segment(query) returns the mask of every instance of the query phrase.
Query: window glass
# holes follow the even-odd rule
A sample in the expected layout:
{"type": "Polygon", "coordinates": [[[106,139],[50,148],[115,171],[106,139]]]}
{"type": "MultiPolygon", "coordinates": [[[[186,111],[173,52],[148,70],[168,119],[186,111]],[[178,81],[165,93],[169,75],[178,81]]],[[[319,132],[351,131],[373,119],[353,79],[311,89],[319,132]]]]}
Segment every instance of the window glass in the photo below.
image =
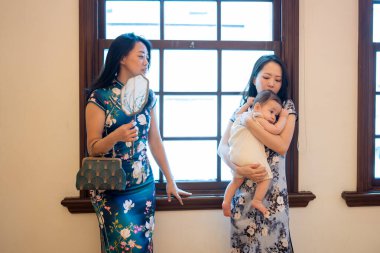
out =
{"type": "Polygon", "coordinates": [[[165,21],[164,28],[164,36],[166,40],[216,40],[217,36],[217,29],[216,23],[217,19],[216,14],[217,6],[215,1],[204,1],[200,2],[182,1],[166,1],[164,4],[165,21]]]}
{"type": "Polygon", "coordinates": [[[141,35],[150,40],[156,40],[160,39],[160,5],[159,1],[106,1],[106,39],[113,39],[120,35],[120,34],[133,32],[137,35],[141,35]]]}
{"type": "Polygon", "coordinates": [[[242,97],[241,95],[223,95],[221,99],[221,130],[222,136],[224,133],[227,125],[231,117],[236,109],[240,106],[240,102],[242,97]]]}
{"type": "Polygon", "coordinates": [[[376,106],[375,111],[376,111],[375,124],[375,133],[376,135],[380,135],[380,95],[376,95],[376,99],[375,97],[376,102],[376,106]]]}
{"type": "Polygon", "coordinates": [[[375,174],[374,172],[375,178],[380,178],[380,139],[378,138],[376,138],[375,141],[375,174]]]}
{"type": "Polygon", "coordinates": [[[247,41],[273,41],[273,22],[272,11],[273,7],[271,2],[242,2],[233,1],[229,2],[221,2],[221,21],[222,25],[221,30],[221,40],[247,41]]]}
{"type": "Polygon", "coordinates": [[[217,132],[217,96],[174,96],[166,95],[164,98],[164,120],[163,118],[164,126],[163,133],[164,137],[215,137],[217,132]]]}
{"type": "Polygon", "coordinates": [[[199,91],[197,92],[216,91],[217,87],[217,50],[164,50],[164,91],[180,92],[199,91]]]}
{"type": "Polygon", "coordinates": [[[373,7],[373,41],[376,42],[380,42],[380,4],[374,4],[373,7]]]}
{"type": "MultiPolygon", "coordinates": [[[[153,173],[155,180],[158,180],[159,178],[159,168],[151,153],[148,144],[148,150],[147,154],[153,171],[153,173]]],[[[154,108],[155,108],[156,116],[157,126],[159,127],[160,109],[160,105],[159,100],[160,102],[160,96],[158,95],[156,95],[156,104],[154,108]]]]}
{"type": "Polygon", "coordinates": [[[375,73],[376,87],[376,91],[379,92],[380,92],[380,52],[377,52],[376,55],[376,64],[375,73]]]}
{"type": "Polygon", "coordinates": [[[149,80],[149,87],[154,91],[159,91],[159,50],[155,49],[152,49],[151,52],[151,61],[149,70],[146,76],[149,80]]]}
{"type": "Polygon", "coordinates": [[[239,92],[243,91],[247,84],[254,64],[260,56],[268,54],[274,54],[274,51],[260,51],[238,50],[222,50],[222,91],[235,91],[239,92]]]}
{"type": "Polygon", "coordinates": [[[165,141],[164,144],[165,148],[170,164],[173,175],[177,182],[180,181],[215,181],[217,176],[217,163],[216,165],[217,157],[217,142],[210,140],[201,140],[199,141],[165,141]]]}

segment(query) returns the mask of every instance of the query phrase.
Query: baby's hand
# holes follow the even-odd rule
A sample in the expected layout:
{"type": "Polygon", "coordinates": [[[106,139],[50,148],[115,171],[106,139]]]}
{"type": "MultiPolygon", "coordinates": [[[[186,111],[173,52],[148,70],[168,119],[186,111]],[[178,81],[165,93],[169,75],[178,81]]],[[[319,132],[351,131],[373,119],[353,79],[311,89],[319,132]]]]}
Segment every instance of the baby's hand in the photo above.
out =
{"type": "Polygon", "coordinates": [[[253,105],[253,104],[255,97],[248,97],[247,100],[247,104],[252,105],[253,105]]]}
{"type": "Polygon", "coordinates": [[[288,110],[283,108],[281,111],[279,116],[282,117],[288,117],[289,113],[288,110]]]}

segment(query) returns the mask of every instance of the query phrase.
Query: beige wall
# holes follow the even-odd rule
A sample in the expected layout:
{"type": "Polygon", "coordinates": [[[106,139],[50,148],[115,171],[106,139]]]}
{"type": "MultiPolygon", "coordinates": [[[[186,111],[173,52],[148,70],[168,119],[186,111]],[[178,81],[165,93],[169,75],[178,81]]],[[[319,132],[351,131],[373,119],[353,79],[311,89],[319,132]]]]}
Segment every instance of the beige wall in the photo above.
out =
{"type": "MultiPolygon", "coordinates": [[[[24,0],[12,1],[0,0],[0,133],[0,253],[36,252],[41,253],[56,252],[89,253],[100,252],[96,219],[93,214],[72,215],[59,202],[66,196],[75,196],[74,177],[77,169],[79,152],[78,107],[78,0],[24,0]]],[[[300,134],[299,138],[300,158],[300,190],[311,190],[318,197],[305,208],[291,208],[291,229],[296,252],[307,253],[352,253],[356,252],[377,253],[379,247],[380,207],[348,208],[340,195],[343,190],[355,190],[356,184],[357,24],[357,0],[301,0],[300,7],[300,134]]],[[[229,223],[222,215],[220,210],[207,211],[157,212],[155,243],[156,253],[228,252],[229,223]]]]}

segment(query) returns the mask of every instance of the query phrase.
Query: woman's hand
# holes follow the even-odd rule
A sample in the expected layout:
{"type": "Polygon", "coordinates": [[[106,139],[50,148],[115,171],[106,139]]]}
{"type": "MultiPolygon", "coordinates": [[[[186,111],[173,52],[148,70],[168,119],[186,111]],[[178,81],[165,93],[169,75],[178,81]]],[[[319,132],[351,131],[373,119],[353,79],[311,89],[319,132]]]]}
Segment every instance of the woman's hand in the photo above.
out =
{"type": "Polygon", "coordinates": [[[166,189],[168,200],[168,202],[171,202],[171,195],[172,195],[179,201],[182,206],[183,204],[183,202],[181,196],[184,197],[188,197],[192,195],[192,193],[184,191],[184,190],[179,189],[174,181],[170,182],[169,181],[166,185],[166,189]]]}
{"type": "Polygon", "coordinates": [[[136,126],[136,122],[132,120],[130,123],[122,125],[115,130],[112,134],[116,137],[117,141],[126,142],[132,142],[137,140],[138,138],[138,127],[136,126]]]}
{"type": "Polygon", "coordinates": [[[236,164],[236,172],[240,175],[249,179],[250,179],[255,182],[259,182],[261,181],[267,176],[267,172],[264,166],[258,163],[254,164],[253,164],[242,166],[237,166],[236,164]]]}

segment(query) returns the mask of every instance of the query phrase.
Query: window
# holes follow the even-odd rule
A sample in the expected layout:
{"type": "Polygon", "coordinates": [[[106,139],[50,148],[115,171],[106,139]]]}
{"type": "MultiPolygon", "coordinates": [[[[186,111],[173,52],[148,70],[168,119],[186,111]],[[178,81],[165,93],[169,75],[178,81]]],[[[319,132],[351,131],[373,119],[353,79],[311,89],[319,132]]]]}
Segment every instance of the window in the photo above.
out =
{"type": "MultiPolygon", "coordinates": [[[[252,68],[257,58],[264,54],[276,54],[282,57],[288,68],[290,80],[289,94],[298,106],[298,0],[225,1],[221,0],[200,1],[162,0],[150,1],[80,0],[80,96],[81,158],[85,155],[85,136],[84,113],[85,103],[82,92],[98,74],[113,39],[120,34],[130,32],[141,35],[150,40],[153,46],[151,68],[148,76],[151,86],[158,98],[157,109],[160,129],[171,167],[178,185],[183,189],[191,191],[194,195],[185,201],[185,206],[180,207],[174,202],[169,203],[160,196],[164,196],[165,184],[164,179],[157,166],[151,158],[156,180],[158,210],[179,209],[220,209],[225,187],[230,179],[229,169],[217,155],[217,146],[230,116],[239,103],[241,97],[240,93],[246,85],[252,68]]],[[[287,169],[288,187],[291,206],[306,206],[315,196],[310,192],[298,192],[298,153],[296,148],[298,129],[297,126],[293,141],[287,155],[287,169]]],[[[93,212],[86,192],[80,192],[80,198],[66,198],[61,202],[72,212],[93,212]]]]}
{"type": "Polygon", "coordinates": [[[359,42],[358,55],[359,59],[358,64],[358,132],[357,136],[358,140],[357,154],[358,158],[357,167],[357,191],[353,192],[346,191],[342,193],[342,197],[345,199],[348,206],[367,206],[380,205],[380,0],[375,0],[371,1],[359,1],[359,42]]]}

